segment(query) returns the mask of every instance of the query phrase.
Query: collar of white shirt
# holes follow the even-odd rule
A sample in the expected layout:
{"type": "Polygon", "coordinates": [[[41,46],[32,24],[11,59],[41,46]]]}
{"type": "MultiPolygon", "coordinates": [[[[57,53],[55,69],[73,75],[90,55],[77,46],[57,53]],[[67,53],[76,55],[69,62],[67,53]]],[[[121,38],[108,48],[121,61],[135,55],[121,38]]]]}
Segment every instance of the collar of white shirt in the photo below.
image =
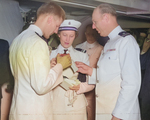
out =
{"type": "Polygon", "coordinates": [[[31,30],[35,31],[37,33],[41,36],[43,35],[43,32],[42,31],[38,26],[34,25],[30,25],[28,29],[31,30]]]}
{"type": "Polygon", "coordinates": [[[98,44],[95,40],[95,42],[91,44],[86,41],[87,42],[86,45],[86,50],[93,48],[98,44]]]}
{"type": "Polygon", "coordinates": [[[64,49],[68,49],[67,53],[71,53],[69,52],[73,51],[73,47],[71,45],[69,48],[65,48],[60,44],[57,48],[57,53],[63,54],[64,53],[64,49]]]}
{"type": "Polygon", "coordinates": [[[112,39],[114,38],[122,31],[123,31],[121,27],[119,26],[116,27],[116,28],[112,30],[108,36],[110,40],[114,40],[112,39]]]}

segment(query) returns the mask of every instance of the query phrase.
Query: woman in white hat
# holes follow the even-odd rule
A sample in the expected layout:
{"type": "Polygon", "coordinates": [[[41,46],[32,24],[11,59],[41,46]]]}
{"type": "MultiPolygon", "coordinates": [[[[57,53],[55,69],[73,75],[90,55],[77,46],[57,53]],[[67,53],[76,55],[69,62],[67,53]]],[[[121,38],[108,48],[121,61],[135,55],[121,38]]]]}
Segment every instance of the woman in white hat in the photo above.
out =
{"type": "MultiPolygon", "coordinates": [[[[61,85],[53,89],[53,110],[54,120],[87,120],[87,114],[86,110],[87,102],[85,97],[83,93],[87,92],[93,89],[94,89],[95,86],[93,85],[88,85],[87,80],[85,80],[89,77],[80,74],[74,71],[74,72],[69,68],[63,72],[63,76],[67,76],[70,79],[75,78],[79,77],[78,78],[81,82],[80,84],[73,87],[69,90],[65,90],[61,85]],[[84,80],[82,79],[85,78],[84,80]]],[[[82,62],[88,65],[89,63],[89,58],[87,54],[84,50],[77,50],[72,47],[72,44],[77,35],[77,31],[81,24],[80,22],[73,20],[64,20],[64,22],[60,25],[58,35],[60,38],[60,43],[61,43],[57,48],[57,49],[52,51],[50,57],[52,59],[51,62],[54,66],[56,64],[55,61],[56,57],[58,53],[63,54],[70,54],[71,58],[73,62],[78,61],[82,62]],[[67,53],[66,51],[67,49],[67,53]]]]}

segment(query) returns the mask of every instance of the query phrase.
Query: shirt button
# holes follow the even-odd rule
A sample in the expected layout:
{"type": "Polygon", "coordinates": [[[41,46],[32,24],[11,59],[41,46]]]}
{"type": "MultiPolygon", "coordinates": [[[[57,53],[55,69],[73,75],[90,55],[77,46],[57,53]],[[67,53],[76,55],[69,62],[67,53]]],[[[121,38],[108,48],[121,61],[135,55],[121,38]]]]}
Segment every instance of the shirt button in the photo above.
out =
{"type": "Polygon", "coordinates": [[[97,93],[95,96],[98,97],[97,93]]]}
{"type": "Polygon", "coordinates": [[[99,66],[96,67],[99,68],[99,66]]]}

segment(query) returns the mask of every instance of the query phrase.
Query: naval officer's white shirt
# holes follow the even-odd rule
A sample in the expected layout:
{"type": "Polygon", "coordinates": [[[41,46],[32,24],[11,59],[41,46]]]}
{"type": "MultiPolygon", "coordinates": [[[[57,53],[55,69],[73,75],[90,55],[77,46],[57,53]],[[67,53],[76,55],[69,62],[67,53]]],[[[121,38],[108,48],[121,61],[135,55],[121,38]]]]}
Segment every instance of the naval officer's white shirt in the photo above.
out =
{"type": "MultiPolygon", "coordinates": [[[[140,52],[139,47],[136,41],[133,36],[129,35],[125,36],[121,35],[123,36],[118,35],[119,33],[123,31],[120,26],[118,26],[108,35],[110,39],[106,44],[104,47],[102,54],[99,60],[97,66],[98,64],[97,72],[98,84],[103,85],[109,84],[111,81],[118,77],[121,81],[120,88],[121,89],[118,94],[118,98],[116,102],[115,106],[112,112],[113,115],[118,118],[125,120],[140,120],[140,114],[138,100],[138,95],[140,88],[141,80],[140,65],[139,56],[140,52]]],[[[96,75],[96,69],[93,69],[93,71],[90,81],[89,79],[89,84],[92,84],[97,82],[93,79],[96,75]]]]}
{"type": "MultiPolygon", "coordinates": [[[[86,64],[89,65],[89,61],[88,58],[89,58],[87,54],[76,50],[71,46],[68,48],[67,49],[68,49],[67,54],[69,53],[71,57],[71,58],[74,62],[77,61],[81,61],[86,64]]],[[[67,48],[65,48],[60,44],[57,48],[56,50],[53,50],[50,56],[50,60],[51,59],[56,57],[58,53],[63,54],[64,54],[64,49],[65,49],[67,48]]]]}
{"type": "MultiPolygon", "coordinates": [[[[89,58],[87,53],[84,53],[74,49],[71,45],[69,48],[66,49],[68,49],[67,54],[69,53],[71,57],[71,58],[75,63],[75,61],[79,61],[84,63],[88,65],[89,65],[89,58]]],[[[87,82],[83,82],[80,84],[80,88],[77,92],[77,94],[81,94],[92,90],[93,88],[94,90],[95,85],[88,85],[88,82],[87,84],[88,80],[88,76],[86,77],[87,79],[86,80],[87,82]]],[[[57,48],[57,49],[52,51],[50,56],[50,60],[51,59],[56,57],[58,53],[63,54],[64,54],[64,50],[65,48],[60,44],[57,48]]]]}

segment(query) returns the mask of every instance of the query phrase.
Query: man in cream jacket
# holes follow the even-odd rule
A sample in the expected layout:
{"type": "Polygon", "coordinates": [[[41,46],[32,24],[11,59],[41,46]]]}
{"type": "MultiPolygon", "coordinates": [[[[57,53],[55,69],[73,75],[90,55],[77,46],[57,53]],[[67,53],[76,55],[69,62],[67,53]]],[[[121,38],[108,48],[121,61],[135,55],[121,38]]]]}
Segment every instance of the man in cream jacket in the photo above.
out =
{"type": "Polygon", "coordinates": [[[28,29],[24,31],[18,36],[14,40],[10,47],[10,64],[11,68],[15,81],[14,91],[12,103],[9,118],[9,120],[53,120],[52,112],[51,93],[50,94],[51,89],[58,85],[63,80],[62,76],[62,72],[63,68],[70,66],[71,60],[69,55],[62,57],[58,57],[63,62],[59,62],[56,66],[51,69],[50,68],[49,50],[47,44],[42,37],[43,36],[48,39],[50,35],[57,32],[60,25],[65,17],[65,13],[63,9],[59,6],[54,3],[50,2],[50,3],[45,4],[40,7],[37,12],[37,20],[34,25],[30,25],[28,29]],[[57,81],[57,78],[60,78],[59,81],[57,81]]]}

